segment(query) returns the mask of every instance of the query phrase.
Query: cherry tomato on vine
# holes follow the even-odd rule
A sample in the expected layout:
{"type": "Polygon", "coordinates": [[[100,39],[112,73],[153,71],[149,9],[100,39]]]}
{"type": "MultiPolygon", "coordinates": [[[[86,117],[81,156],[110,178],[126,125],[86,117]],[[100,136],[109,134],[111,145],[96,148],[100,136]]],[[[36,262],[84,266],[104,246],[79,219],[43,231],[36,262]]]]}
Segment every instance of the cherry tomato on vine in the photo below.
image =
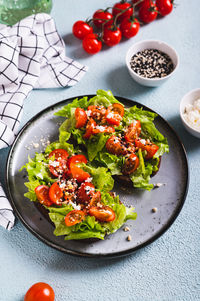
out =
{"type": "Polygon", "coordinates": [[[75,22],[73,26],[72,31],[75,37],[77,37],[77,38],[82,40],[87,35],[93,33],[93,28],[87,23],[83,21],[79,20],[80,21],[75,22]]]}
{"type": "Polygon", "coordinates": [[[80,128],[84,126],[85,126],[85,125],[87,121],[87,115],[85,111],[85,110],[79,107],[77,109],[76,107],[75,114],[76,123],[75,127],[77,128],[80,128]]]}
{"type": "Polygon", "coordinates": [[[97,28],[101,28],[104,23],[104,27],[105,27],[109,26],[113,24],[113,15],[107,11],[105,9],[105,11],[101,9],[97,10],[93,15],[93,22],[97,28]]]}
{"type": "Polygon", "coordinates": [[[38,282],[31,286],[27,292],[24,298],[24,301],[54,301],[55,299],[55,295],[54,291],[52,287],[46,283],[40,282],[38,282]]]}
{"type": "Polygon", "coordinates": [[[105,206],[97,207],[94,206],[89,209],[89,213],[90,215],[95,217],[98,220],[102,222],[110,222],[114,220],[115,218],[115,213],[109,206],[105,206]]]}
{"type": "Polygon", "coordinates": [[[97,34],[94,34],[92,33],[84,37],[82,44],[83,48],[86,52],[90,54],[94,54],[98,53],[101,49],[102,47],[102,43],[98,38],[97,34]]]}
{"type": "Polygon", "coordinates": [[[121,14],[119,16],[117,19],[117,21],[121,22],[124,18],[129,17],[133,15],[133,8],[132,8],[130,3],[122,1],[117,3],[113,6],[112,12],[113,16],[115,16],[122,12],[123,10],[127,10],[125,11],[121,14]]]}
{"type": "Polygon", "coordinates": [[[170,14],[173,9],[173,7],[172,0],[156,0],[156,5],[158,9],[158,11],[162,16],[166,16],[166,15],[170,14]]]}
{"type": "Polygon", "coordinates": [[[73,210],[71,211],[67,214],[65,218],[65,222],[66,226],[68,226],[69,227],[81,222],[85,217],[85,213],[81,210],[73,210]]]}
{"type": "Polygon", "coordinates": [[[120,25],[120,29],[122,34],[125,38],[129,38],[128,39],[134,36],[138,33],[140,26],[140,25],[137,19],[135,17],[132,21],[130,18],[127,18],[123,19],[120,25]]]}
{"type": "Polygon", "coordinates": [[[106,28],[105,29],[103,35],[103,40],[106,45],[110,47],[111,47],[118,44],[121,40],[122,35],[120,29],[117,27],[116,29],[106,28]]]}
{"type": "MultiPolygon", "coordinates": [[[[144,1],[150,1],[148,0],[144,0],[135,6],[137,7],[135,8],[139,8],[143,5],[144,1]]],[[[132,3],[135,4],[140,0],[132,0],[132,3]]]]}
{"type": "Polygon", "coordinates": [[[141,21],[145,23],[149,23],[155,20],[157,16],[158,12],[157,12],[158,10],[156,6],[152,0],[148,0],[150,1],[145,1],[141,6],[139,10],[139,17],[141,21]]]}
{"type": "Polygon", "coordinates": [[[36,196],[38,200],[40,203],[45,205],[46,206],[51,206],[53,202],[50,200],[49,195],[49,187],[45,185],[40,185],[35,188],[35,190],[36,196]]]}

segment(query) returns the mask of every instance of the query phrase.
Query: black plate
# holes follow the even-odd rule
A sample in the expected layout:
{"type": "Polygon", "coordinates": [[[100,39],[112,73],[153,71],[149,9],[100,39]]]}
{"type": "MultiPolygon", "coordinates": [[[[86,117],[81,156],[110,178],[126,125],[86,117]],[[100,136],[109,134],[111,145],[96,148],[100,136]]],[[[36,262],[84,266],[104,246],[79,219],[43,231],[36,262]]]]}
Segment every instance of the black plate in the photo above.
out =
{"type": "MultiPolygon", "coordinates": [[[[167,137],[170,149],[170,153],[163,156],[159,172],[151,179],[151,183],[164,183],[164,185],[149,192],[127,187],[122,183],[116,183],[115,190],[119,195],[121,200],[127,205],[134,205],[138,214],[137,221],[129,221],[125,224],[130,228],[130,232],[124,232],[122,228],[102,241],[90,242],[92,241],[65,241],[63,236],[57,237],[53,235],[54,227],[45,214],[43,210],[27,199],[23,196],[26,191],[24,184],[26,180],[26,171],[19,172],[20,167],[26,163],[28,155],[34,157],[35,151],[39,152],[43,151],[45,147],[45,143],[48,139],[52,142],[58,139],[58,129],[63,118],[54,115],[62,106],[72,101],[75,98],[70,98],[47,108],[35,116],[25,125],[17,136],[10,151],[7,162],[7,184],[8,196],[15,211],[18,217],[31,233],[48,245],[66,253],[76,255],[91,257],[112,257],[125,255],[137,250],[153,242],[165,232],[172,224],[179,213],[184,203],[187,193],[188,183],[189,179],[188,174],[188,166],[186,154],[183,146],[177,135],[167,122],[160,115],[156,118],[155,123],[158,129],[167,137]],[[127,237],[130,233],[132,240],[127,242],[127,237]],[[153,213],[151,209],[157,207],[157,212],[153,213]]],[[[116,98],[128,107],[136,105],[150,111],[150,109],[136,102],[120,97],[116,98]]]]}

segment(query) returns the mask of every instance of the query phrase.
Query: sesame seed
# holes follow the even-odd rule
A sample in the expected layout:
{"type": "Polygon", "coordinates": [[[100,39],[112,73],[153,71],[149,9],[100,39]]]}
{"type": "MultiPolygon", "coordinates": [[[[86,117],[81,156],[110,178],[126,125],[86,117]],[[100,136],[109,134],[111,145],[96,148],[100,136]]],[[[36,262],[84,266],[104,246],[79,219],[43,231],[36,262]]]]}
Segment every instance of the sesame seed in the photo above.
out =
{"type": "Polygon", "coordinates": [[[130,231],[130,229],[127,225],[123,230],[126,232],[130,231]]]}
{"type": "Polygon", "coordinates": [[[153,209],[152,207],[152,212],[155,213],[159,210],[155,207],[153,209]]]}
{"type": "Polygon", "coordinates": [[[127,237],[127,241],[131,241],[132,239],[131,235],[128,235],[127,237]]]}

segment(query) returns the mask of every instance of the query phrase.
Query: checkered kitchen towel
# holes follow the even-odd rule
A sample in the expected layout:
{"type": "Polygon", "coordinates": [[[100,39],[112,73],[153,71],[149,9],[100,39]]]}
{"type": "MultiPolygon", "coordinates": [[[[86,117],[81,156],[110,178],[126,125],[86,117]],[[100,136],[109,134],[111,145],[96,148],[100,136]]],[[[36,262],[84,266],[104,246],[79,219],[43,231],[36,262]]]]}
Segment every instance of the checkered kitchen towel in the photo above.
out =
{"type": "MultiPolygon", "coordinates": [[[[54,21],[48,14],[36,14],[24,19],[13,26],[0,25],[0,148],[9,146],[13,141],[18,131],[23,109],[23,102],[33,88],[48,88],[73,86],[80,80],[87,70],[87,67],[82,65],[75,61],[65,56],[65,47],[62,39],[56,29],[54,21]]],[[[10,230],[14,224],[14,216],[10,205],[1,186],[0,184],[0,224],[10,230]]]]}

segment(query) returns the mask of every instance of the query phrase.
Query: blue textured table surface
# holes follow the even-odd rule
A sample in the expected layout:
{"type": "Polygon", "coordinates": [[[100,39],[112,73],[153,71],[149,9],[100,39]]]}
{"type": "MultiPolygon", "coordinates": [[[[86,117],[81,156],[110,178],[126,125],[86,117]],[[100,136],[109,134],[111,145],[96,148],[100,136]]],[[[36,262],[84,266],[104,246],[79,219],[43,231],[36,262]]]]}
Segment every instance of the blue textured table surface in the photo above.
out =
{"type": "MultiPolygon", "coordinates": [[[[82,50],[80,41],[74,38],[71,33],[72,24],[79,19],[83,20],[92,15],[96,9],[112,5],[115,1],[89,0],[85,1],[79,0],[60,0],[55,2],[52,14],[56,21],[58,29],[66,43],[66,51],[67,55],[89,66],[89,70],[83,79],[74,87],[67,89],[43,90],[33,91],[25,102],[22,125],[42,109],[61,100],[78,95],[95,93],[97,89],[112,90],[113,94],[133,99],[148,106],[163,116],[176,130],[185,146],[188,156],[190,171],[190,183],[186,202],[179,216],[169,230],[155,242],[147,247],[127,257],[110,260],[105,260],[78,258],[63,254],[47,246],[36,238],[18,221],[13,230],[9,232],[1,228],[0,233],[0,301],[22,301],[26,290],[35,282],[43,281],[52,285],[55,291],[57,301],[76,300],[74,301],[109,300],[165,301],[170,300],[193,301],[200,300],[200,257],[199,253],[200,249],[199,235],[200,231],[199,217],[200,203],[199,185],[200,181],[200,140],[189,135],[183,127],[179,115],[179,104],[183,95],[192,89],[200,87],[200,9],[199,0],[177,0],[177,7],[170,15],[141,28],[137,36],[110,49],[104,49],[97,55],[89,56],[82,50]],[[125,65],[125,56],[128,49],[133,43],[145,39],[160,39],[172,45],[180,55],[180,66],[175,76],[159,88],[147,88],[140,86],[133,81],[129,75],[125,65]]],[[[4,182],[5,161],[8,153],[8,149],[0,150],[0,181],[4,182]]]]}

